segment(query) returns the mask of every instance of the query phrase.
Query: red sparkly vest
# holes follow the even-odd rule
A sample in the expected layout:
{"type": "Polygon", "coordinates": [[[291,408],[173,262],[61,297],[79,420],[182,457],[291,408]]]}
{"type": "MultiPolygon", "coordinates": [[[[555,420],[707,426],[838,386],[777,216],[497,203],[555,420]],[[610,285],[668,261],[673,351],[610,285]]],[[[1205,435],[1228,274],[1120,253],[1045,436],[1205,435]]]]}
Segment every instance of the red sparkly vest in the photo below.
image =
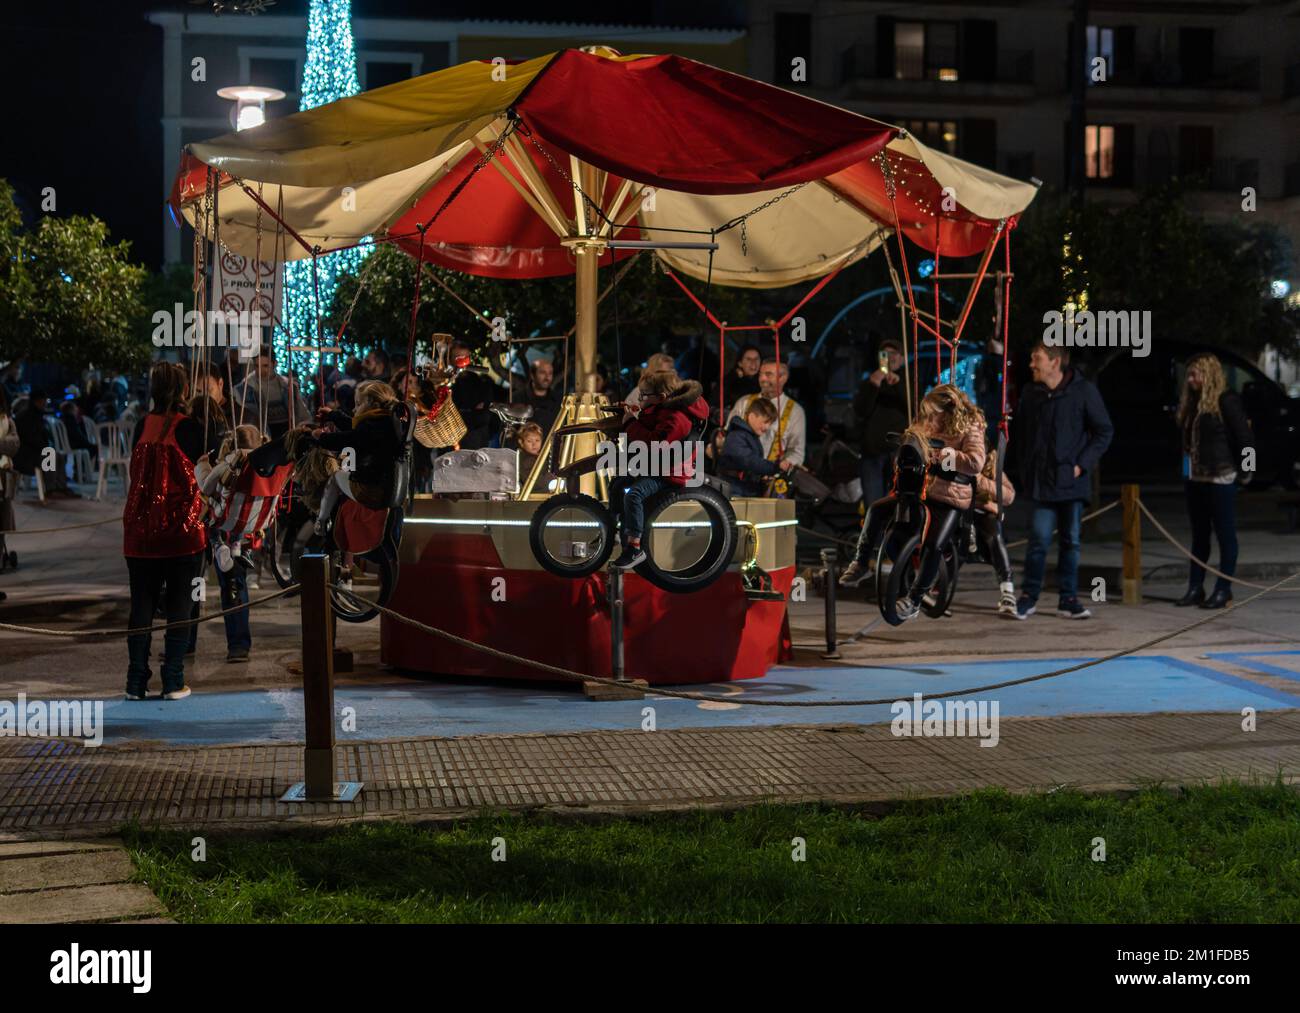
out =
{"type": "Polygon", "coordinates": [[[163,558],[190,555],[204,550],[208,544],[206,530],[201,520],[202,503],[193,465],[176,442],[175,429],[184,416],[179,414],[161,415],[152,413],[146,416],[141,437],[133,451],[130,466],[131,485],[123,515],[124,535],[124,556],[136,558],[163,558]]]}

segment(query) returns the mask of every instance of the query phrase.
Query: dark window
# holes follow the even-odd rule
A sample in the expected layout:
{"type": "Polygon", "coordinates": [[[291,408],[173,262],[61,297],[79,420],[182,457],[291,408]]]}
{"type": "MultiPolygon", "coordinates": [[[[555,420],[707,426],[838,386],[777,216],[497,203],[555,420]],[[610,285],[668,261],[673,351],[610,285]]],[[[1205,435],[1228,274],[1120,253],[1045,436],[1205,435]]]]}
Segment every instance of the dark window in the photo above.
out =
{"type": "Polygon", "coordinates": [[[898,21],[893,23],[893,77],[902,80],[937,80],[954,81],[959,79],[959,32],[957,22],[932,22],[898,21]]]}
{"type": "Polygon", "coordinates": [[[959,139],[957,122],[948,120],[904,120],[900,125],[927,146],[954,155],[958,155],[958,143],[959,139]]]}
{"type": "Polygon", "coordinates": [[[1019,180],[1029,180],[1034,174],[1034,154],[1030,152],[1016,152],[1005,154],[1005,174],[1019,180]]]}
{"type": "Polygon", "coordinates": [[[992,170],[997,166],[996,120],[984,118],[968,118],[961,121],[959,152],[961,158],[992,170]]]}
{"type": "Polygon", "coordinates": [[[1115,29],[1108,27],[1089,25],[1086,30],[1087,42],[1086,65],[1086,79],[1091,86],[1110,79],[1114,69],[1115,47],[1115,29]],[[1099,65],[1098,60],[1104,61],[1104,65],[1099,65]],[[1100,66],[1101,74],[1096,73],[1100,66]],[[1100,75],[1101,82],[1097,81],[1100,75]]]}
{"type": "Polygon", "coordinates": [[[365,78],[364,89],[369,90],[392,84],[409,79],[412,75],[412,65],[406,62],[367,61],[365,65],[365,78]]]}
{"type": "Polygon", "coordinates": [[[1183,176],[1195,176],[1207,174],[1211,171],[1213,163],[1213,128],[1209,126],[1191,125],[1180,125],[1178,144],[1179,174],[1183,176]]]}
{"type": "Polygon", "coordinates": [[[1204,85],[1213,75],[1214,51],[1214,32],[1212,28],[1179,28],[1179,66],[1181,82],[1185,85],[1204,85]]]}
{"type": "Polygon", "coordinates": [[[888,16],[881,16],[876,19],[876,60],[875,73],[878,78],[895,78],[895,20],[888,16]]]}
{"type": "Polygon", "coordinates": [[[985,81],[994,81],[997,76],[997,25],[995,21],[987,19],[967,19],[962,22],[961,78],[966,80],[985,81]]]}
{"type": "Polygon", "coordinates": [[[805,75],[811,62],[812,16],[806,13],[777,12],[774,17],[774,84],[784,87],[806,83],[792,80],[795,58],[804,59],[805,75]]]}
{"type": "Polygon", "coordinates": [[[297,61],[290,59],[264,58],[249,58],[249,77],[248,84],[280,89],[291,96],[298,92],[299,84],[297,76],[297,61]]]}

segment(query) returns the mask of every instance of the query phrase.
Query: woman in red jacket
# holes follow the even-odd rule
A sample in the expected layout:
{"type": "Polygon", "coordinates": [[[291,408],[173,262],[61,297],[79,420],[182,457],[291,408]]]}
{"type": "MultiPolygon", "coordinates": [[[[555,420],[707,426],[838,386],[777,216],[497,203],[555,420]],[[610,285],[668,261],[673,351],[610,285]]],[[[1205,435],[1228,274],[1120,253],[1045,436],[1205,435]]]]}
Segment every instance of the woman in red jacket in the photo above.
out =
{"type": "MultiPolygon", "coordinates": [[[[184,366],[165,362],[155,365],[150,376],[151,411],[138,424],[130,466],[131,484],[123,514],[124,550],[129,576],[131,601],[129,629],[149,628],[160,600],[168,624],[191,618],[193,580],[202,575],[207,538],[200,492],[192,464],[204,453],[203,427],[183,412],[188,392],[188,377],[184,366]]],[[[184,683],[184,659],[189,638],[189,627],[176,625],[165,632],[162,672],[162,698],[180,700],[191,693],[184,683]]],[[[128,636],[127,700],[145,700],[150,674],[151,632],[128,636]]]]}

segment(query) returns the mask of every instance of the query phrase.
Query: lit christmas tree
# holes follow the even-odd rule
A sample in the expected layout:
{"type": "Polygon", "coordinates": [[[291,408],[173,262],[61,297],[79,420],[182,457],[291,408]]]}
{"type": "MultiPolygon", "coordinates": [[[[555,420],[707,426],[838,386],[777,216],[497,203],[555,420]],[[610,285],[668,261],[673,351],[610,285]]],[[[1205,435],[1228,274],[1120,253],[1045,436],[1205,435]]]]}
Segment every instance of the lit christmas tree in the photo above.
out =
{"type": "MultiPolygon", "coordinates": [[[[358,93],[359,87],[351,22],[351,0],[311,0],[308,18],[307,55],[301,87],[300,110],[306,110],[358,93]]],[[[279,363],[291,365],[306,394],[316,389],[321,357],[314,351],[288,353],[287,345],[312,346],[332,344],[332,334],[318,339],[317,305],[311,257],[285,264],[283,271],[284,329],[276,331],[274,339],[279,363]]],[[[355,272],[369,252],[367,246],[320,256],[317,261],[319,285],[319,310],[322,315],[328,312],[339,275],[345,272],[355,272]]],[[[324,357],[327,363],[334,361],[335,355],[327,352],[324,357]]]]}

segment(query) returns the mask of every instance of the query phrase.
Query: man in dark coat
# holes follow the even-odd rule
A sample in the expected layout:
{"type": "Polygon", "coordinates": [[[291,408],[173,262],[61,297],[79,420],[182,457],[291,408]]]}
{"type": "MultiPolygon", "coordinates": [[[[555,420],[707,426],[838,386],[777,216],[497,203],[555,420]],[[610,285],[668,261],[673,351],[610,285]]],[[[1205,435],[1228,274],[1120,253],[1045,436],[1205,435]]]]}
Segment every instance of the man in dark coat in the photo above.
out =
{"type": "Polygon", "coordinates": [[[1019,495],[1030,503],[1030,524],[1022,590],[1015,617],[1023,620],[1033,613],[1043,586],[1047,551],[1053,528],[1058,529],[1058,617],[1085,620],[1091,612],[1078,601],[1077,586],[1082,508],[1091,495],[1092,477],[1115,432],[1098,389],[1070,366],[1066,348],[1038,343],[1031,354],[1030,367],[1034,379],[1023,389],[1015,418],[1019,462],[1019,495]]]}

